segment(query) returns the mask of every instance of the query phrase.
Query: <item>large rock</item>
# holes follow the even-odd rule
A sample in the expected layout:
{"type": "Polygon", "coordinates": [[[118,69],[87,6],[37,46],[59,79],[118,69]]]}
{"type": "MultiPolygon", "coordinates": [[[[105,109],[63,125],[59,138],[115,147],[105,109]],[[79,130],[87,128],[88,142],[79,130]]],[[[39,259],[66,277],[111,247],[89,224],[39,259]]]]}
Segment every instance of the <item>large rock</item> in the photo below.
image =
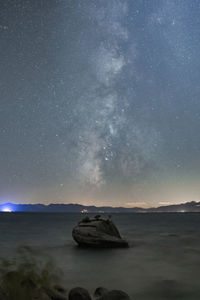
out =
{"type": "Polygon", "coordinates": [[[122,239],[120,235],[118,230],[112,221],[111,218],[105,219],[101,218],[99,215],[93,218],[86,217],[75,226],[72,232],[72,235],[74,239],[80,246],[101,247],[128,247],[128,243],[126,240],[122,239]]]}
{"type": "Polygon", "coordinates": [[[77,288],[73,288],[69,293],[68,300],[92,300],[90,296],[88,291],[86,289],[79,287],[75,287],[77,288]]]}

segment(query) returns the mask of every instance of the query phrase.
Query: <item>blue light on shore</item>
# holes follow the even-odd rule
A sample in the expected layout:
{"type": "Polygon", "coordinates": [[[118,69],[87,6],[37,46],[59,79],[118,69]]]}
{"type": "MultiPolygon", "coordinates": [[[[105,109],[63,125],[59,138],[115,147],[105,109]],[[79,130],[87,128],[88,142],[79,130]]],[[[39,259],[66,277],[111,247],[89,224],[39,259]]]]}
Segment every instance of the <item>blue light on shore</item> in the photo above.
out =
{"type": "Polygon", "coordinates": [[[9,206],[3,206],[1,210],[3,212],[13,212],[12,208],[9,206]]]}

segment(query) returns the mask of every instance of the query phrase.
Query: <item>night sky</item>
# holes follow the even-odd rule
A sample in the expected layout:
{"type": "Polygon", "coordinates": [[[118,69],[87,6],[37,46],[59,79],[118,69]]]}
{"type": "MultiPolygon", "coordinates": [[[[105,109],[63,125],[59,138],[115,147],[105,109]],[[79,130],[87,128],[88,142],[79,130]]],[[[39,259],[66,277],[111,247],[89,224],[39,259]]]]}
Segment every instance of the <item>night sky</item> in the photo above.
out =
{"type": "Polygon", "coordinates": [[[1,0],[0,7],[0,202],[31,203],[77,203],[103,205],[148,206],[200,200],[200,23],[200,0],[22,0],[1,0]]]}

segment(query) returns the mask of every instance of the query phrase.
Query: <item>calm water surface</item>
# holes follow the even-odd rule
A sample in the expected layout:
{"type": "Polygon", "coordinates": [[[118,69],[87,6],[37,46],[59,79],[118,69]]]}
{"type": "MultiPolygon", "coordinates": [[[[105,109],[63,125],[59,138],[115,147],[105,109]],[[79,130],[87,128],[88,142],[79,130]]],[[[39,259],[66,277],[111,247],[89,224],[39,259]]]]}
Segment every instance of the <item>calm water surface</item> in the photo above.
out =
{"type": "Polygon", "coordinates": [[[73,227],[84,215],[63,213],[56,214],[28,213],[0,213],[0,256],[14,256],[17,248],[22,245],[28,245],[53,261],[64,272],[63,281],[66,287],[83,286],[93,292],[97,286],[103,286],[112,289],[121,289],[127,292],[134,299],[195,299],[200,299],[200,214],[196,213],[148,214],[113,214],[112,218],[119,229],[122,236],[130,242],[130,249],[110,249],[100,250],[82,249],[77,247],[71,236],[73,227]]]}

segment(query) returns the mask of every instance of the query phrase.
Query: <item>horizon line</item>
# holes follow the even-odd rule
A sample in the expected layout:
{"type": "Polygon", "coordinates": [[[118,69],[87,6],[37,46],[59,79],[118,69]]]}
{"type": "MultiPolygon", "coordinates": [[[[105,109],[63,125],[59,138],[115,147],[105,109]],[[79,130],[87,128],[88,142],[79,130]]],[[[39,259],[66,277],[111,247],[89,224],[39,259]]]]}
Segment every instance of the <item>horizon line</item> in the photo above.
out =
{"type": "Polygon", "coordinates": [[[120,208],[127,209],[140,209],[145,210],[158,208],[172,206],[181,205],[189,203],[193,203],[195,204],[200,203],[200,201],[186,201],[188,202],[174,203],[173,203],[165,205],[154,206],[144,207],[136,206],[130,207],[122,206],[118,206],[104,205],[100,206],[92,205],[88,205],[77,203],[51,203],[47,204],[41,203],[16,203],[10,202],[0,203],[0,206],[7,205],[30,205],[32,206],[37,205],[41,205],[47,207],[53,205],[78,205],[86,207],[92,207],[101,208],[103,207],[116,209],[120,208]]]}

